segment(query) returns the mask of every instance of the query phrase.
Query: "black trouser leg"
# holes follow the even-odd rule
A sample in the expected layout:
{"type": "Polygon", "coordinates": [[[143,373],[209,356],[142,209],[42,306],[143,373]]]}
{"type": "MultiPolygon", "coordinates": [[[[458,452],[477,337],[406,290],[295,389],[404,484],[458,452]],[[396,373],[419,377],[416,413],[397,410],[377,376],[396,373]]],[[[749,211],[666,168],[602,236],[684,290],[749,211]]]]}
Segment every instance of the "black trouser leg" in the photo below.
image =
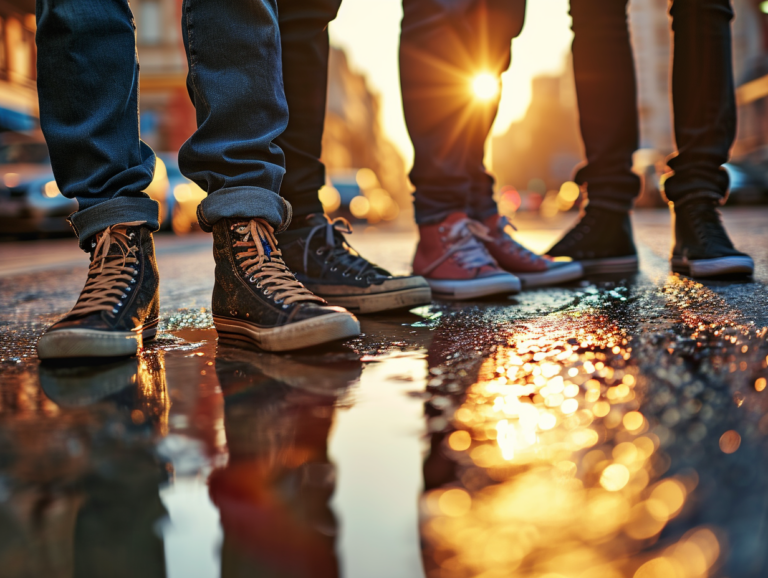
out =
{"type": "Polygon", "coordinates": [[[677,205],[696,198],[708,198],[719,200],[725,197],[729,184],[728,176],[722,166],[726,162],[735,137],[736,113],[732,64],[730,23],[733,17],[730,0],[674,0],[671,8],[674,38],[673,93],[674,127],[678,153],[667,162],[675,174],[665,181],[665,195],[677,205]]]}
{"type": "Polygon", "coordinates": [[[586,164],[578,170],[575,179],[578,184],[587,184],[590,204],[619,210],[629,210],[640,190],[640,178],[631,171],[633,154],[639,146],[639,128],[635,73],[627,19],[627,0],[571,0],[570,10],[574,35],[573,48],[573,62],[581,131],[587,159],[586,164]]]}
{"type": "Polygon", "coordinates": [[[314,213],[322,213],[323,209],[318,197],[318,190],[325,184],[325,168],[320,159],[326,104],[329,50],[328,25],[336,16],[341,0],[278,0],[278,16],[281,33],[284,87],[289,110],[289,120],[287,128],[276,142],[285,152],[286,172],[280,193],[292,204],[294,223],[300,224],[305,216],[314,213]]]}

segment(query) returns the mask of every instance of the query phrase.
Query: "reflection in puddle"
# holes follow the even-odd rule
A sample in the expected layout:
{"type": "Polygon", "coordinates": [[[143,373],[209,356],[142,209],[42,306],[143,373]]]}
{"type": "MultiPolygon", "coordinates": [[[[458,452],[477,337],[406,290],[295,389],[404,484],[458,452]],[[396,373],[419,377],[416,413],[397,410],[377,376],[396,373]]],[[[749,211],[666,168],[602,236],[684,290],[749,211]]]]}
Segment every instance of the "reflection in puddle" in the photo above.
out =
{"type": "Polygon", "coordinates": [[[184,310],[168,319],[159,340],[138,358],[84,367],[16,363],[4,374],[0,397],[0,571],[2,577],[53,576],[238,576],[388,578],[536,577],[541,578],[763,578],[768,575],[764,545],[768,503],[765,437],[768,433],[768,334],[707,287],[673,276],[658,286],[642,281],[524,294],[518,303],[448,305],[419,309],[417,315],[363,319],[363,336],[337,348],[279,356],[217,344],[206,310],[184,310]]]}

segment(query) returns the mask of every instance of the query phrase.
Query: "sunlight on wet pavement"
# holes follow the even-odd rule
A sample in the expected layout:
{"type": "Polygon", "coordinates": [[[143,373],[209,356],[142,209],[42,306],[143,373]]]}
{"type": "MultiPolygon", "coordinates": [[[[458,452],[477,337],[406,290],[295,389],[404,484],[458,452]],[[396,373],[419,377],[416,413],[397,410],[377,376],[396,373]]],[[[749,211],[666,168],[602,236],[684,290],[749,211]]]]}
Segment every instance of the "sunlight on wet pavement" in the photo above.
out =
{"type": "MultiPolygon", "coordinates": [[[[136,358],[88,366],[40,365],[32,354],[35,334],[56,314],[6,316],[0,367],[0,576],[78,576],[444,578],[683,578],[768,576],[768,491],[768,329],[759,323],[764,317],[743,305],[744,286],[705,285],[665,273],[665,262],[645,251],[643,275],[627,280],[597,280],[562,289],[528,292],[511,299],[465,304],[437,304],[408,313],[362,318],[363,335],[339,346],[279,356],[217,342],[201,288],[189,290],[187,308],[165,310],[162,334],[136,358]]],[[[3,304],[17,298],[17,282],[0,283],[3,304]]],[[[180,269],[197,256],[176,255],[180,269]]]]}

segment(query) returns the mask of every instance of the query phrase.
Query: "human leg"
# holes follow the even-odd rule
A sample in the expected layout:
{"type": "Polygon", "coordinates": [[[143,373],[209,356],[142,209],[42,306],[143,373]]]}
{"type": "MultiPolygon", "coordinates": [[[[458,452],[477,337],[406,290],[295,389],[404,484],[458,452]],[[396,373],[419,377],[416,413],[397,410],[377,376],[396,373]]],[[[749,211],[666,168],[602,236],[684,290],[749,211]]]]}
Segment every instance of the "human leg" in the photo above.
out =
{"type": "Polygon", "coordinates": [[[200,206],[198,214],[202,228],[213,232],[216,275],[212,301],[214,322],[221,339],[249,342],[267,350],[280,351],[311,346],[359,334],[359,325],[354,316],[314,295],[299,282],[284,261],[275,234],[290,224],[290,206],[278,194],[284,171],[284,156],[276,141],[287,125],[288,111],[283,88],[280,42],[276,0],[221,3],[213,0],[184,0],[182,27],[189,65],[188,88],[197,112],[198,129],[180,150],[180,169],[209,193],[200,206]]]}
{"type": "Polygon", "coordinates": [[[278,0],[283,57],[283,75],[290,116],[287,128],[277,141],[286,154],[286,175],[280,192],[293,206],[294,215],[291,228],[278,236],[287,265],[307,287],[333,304],[342,306],[358,313],[372,313],[392,309],[408,308],[429,303],[431,296],[428,285],[420,276],[394,277],[387,271],[371,263],[352,249],[344,235],[352,232],[350,224],[337,220],[332,223],[325,215],[317,193],[325,183],[325,167],[320,160],[327,92],[329,44],[327,27],[338,11],[340,0],[278,0]]]}
{"type": "Polygon", "coordinates": [[[38,343],[39,358],[134,355],[144,340],[154,337],[158,319],[158,277],[151,231],[158,229],[158,204],[142,192],[152,180],[155,161],[154,152],[139,139],[138,108],[138,70],[132,14],[126,0],[56,2],[52,0],[41,0],[37,5],[38,84],[41,124],[49,148],[53,170],[63,195],[78,200],[79,210],[70,217],[81,247],[91,254],[91,264],[86,284],[73,310],[45,332],[38,343]]]}
{"type": "Polygon", "coordinates": [[[320,159],[327,97],[329,46],[328,25],[337,15],[342,0],[278,0],[279,20],[281,39],[283,75],[285,94],[290,113],[286,130],[277,138],[277,143],[285,154],[286,172],[280,192],[292,205],[295,219],[294,225],[303,226],[303,221],[309,214],[323,214],[323,208],[318,197],[318,191],[325,183],[325,168],[320,159]]]}
{"type": "Polygon", "coordinates": [[[589,202],[579,222],[547,252],[552,257],[567,257],[580,262],[586,273],[630,273],[638,270],[638,259],[632,236],[632,228],[629,212],[640,189],[640,178],[632,172],[632,155],[639,145],[639,128],[635,73],[627,19],[627,1],[623,0],[607,2],[600,0],[571,0],[572,27],[574,32],[573,61],[581,130],[587,161],[577,172],[574,180],[587,188],[589,202]]]}
{"type": "Polygon", "coordinates": [[[725,200],[729,183],[728,175],[722,165],[726,163],[735,137],[736,111],[732,65],[730,23],[734,15],[730,0],[710,0],[706,1],[674,0],[670,12],[673,18],[674,58],[672,79],[675,135],[678,151],[668,162],[673,172],[665,181],[665,195],[673,203],[674,241],[672,260],[672,270],[697,277],[706,277],[730,274],[752,274],[755,264],[749,256],[735,249],[719,217],[717,206],[725,200]]]}
{"type": "Polygon", "coordinates": [[[158,229],[158,204],[143,192],[152,180],[155,163],[154,153],[139,137],[138,106],[138,66],[132,15],[127,0],[83,0],[64,2],[41,0],[37,5],[38,88],[41,126],[48,145],[54,174],[63,196],[78,199],[79,209],[69,219],[85,250],[91,237],[98,232],[119,222],[144,221],[151,230],[158,229]]]}

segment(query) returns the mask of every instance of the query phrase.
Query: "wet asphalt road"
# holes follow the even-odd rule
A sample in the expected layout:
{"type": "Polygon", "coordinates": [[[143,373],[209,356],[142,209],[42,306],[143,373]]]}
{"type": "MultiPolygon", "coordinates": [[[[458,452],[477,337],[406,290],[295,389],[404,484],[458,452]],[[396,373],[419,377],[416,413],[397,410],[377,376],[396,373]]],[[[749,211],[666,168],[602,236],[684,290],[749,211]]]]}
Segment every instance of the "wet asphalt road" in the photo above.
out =
{"type": "MultiPolygon", "coordinates": [[[[34,357],[35,337],[72,305],[84,281],[87,259],[67,239],[0,245],[0,576],[345,577],[360,578],[463,577],[629,578],[764,577],[768,575],[768,387],[768,257],[767,208],[727,210],[726,221],[738,247],[754,255],[758,269],[754,282],[696,282],[668,274],[669,220],[665,212],[642,212],[634,216],[643,272],[632,279],[591,279],[569,287],[527,292],[512,298],[465,304],[438,303],[412,312],[362,318],[363,336],[341,345],[285,356],[217,345],[208,311],[213,269],[208,237],[158,237],[163,323],[162,335],[139,358],[85,367],[41,366],[34,357]]],[[[407,272],[414,241],[412,233],[367,232],[351,238],[362,253],[397,272],[407,272]]],[[[567,223],[520,219],[520,240],[544,250],[567,223]]]]}

